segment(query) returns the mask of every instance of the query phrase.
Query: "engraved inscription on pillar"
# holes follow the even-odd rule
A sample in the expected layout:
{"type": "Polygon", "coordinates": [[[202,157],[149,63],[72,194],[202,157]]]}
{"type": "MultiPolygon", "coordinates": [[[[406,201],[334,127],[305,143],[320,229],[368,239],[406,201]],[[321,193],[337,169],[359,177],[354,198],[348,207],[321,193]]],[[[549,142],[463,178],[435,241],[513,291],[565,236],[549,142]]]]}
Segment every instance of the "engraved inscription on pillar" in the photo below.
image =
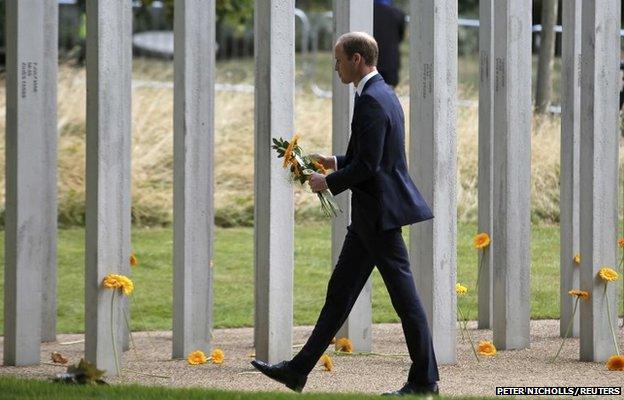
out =
{"type": "Polygon", "coordinates": [[[489,64],[489,54],[485,51],[481,51],[480,56],[480,82],[484,82],[488,79],[490,75],[489,64]]]}
{"type": "Polygon", "coordinates": [[[38,63],[31,61],[25,61],[21,63],[21,85],[20,90],[21,98],[23,99],[27,98],[29,93],[33,93],[34,94],[38,93],[38,87],[39,83],[38,78],[38,63]]]}
{"type": "Polygon", "coordinates": [[[582,57],[581,53],[578,54],[577,67],[576,65],[577,73],[577,87],[581,88],[581,73],[582,57]]]}
{"type": "Polygon", "coordinates": [[[505,64],[506,64],[505,58],[497,57],[496,60],[496,79],[495,88],[496,92],[498,92],[505,88],[506,75],[506,68],[505,64]]]}
{"type": "Polygon", "coordinates": [[[432,63],[425,63],[423,64],[422,87],[422,98],[425,99],[432,94],[433,88],[433,78],[432,63]]]}

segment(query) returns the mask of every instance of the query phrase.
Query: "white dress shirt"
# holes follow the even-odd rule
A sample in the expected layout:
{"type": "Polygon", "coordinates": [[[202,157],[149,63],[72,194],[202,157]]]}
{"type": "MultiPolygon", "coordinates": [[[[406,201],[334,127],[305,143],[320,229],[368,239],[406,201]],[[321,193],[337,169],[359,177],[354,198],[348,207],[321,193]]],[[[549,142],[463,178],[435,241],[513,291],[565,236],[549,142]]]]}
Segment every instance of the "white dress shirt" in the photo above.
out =
{"type": "MultiPolygon", "coordinates": [[[[365,85],[368,81],[369,79],[378,74],[378,71],[375,69],[363,77],[359,82],[356,88],[356,92],[358,96],[361,96],[363,90],[365,85]]],[[[336,156],[333,156],[334,160],[335,170],[339,169],[338,168],[337,160],[336,156]]]]}
{"type": "Polygon", "coordinates": [[[375,69],[363,77],[359,82],[356,88],[356,91],[359,97],[361,95],[365,85],[368,81],[369,79],[378,74],[378,71],[375,69]]]}

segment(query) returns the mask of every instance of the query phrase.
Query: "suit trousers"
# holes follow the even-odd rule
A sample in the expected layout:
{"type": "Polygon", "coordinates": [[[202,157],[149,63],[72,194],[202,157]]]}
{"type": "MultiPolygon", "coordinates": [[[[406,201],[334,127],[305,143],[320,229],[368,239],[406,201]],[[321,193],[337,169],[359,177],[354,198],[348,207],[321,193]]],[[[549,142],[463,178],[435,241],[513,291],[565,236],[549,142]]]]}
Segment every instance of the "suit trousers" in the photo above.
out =
{"type": "Polygon", "coordinates": [[[308,375],[325,351],[348,316],[354,304],[375,266],[377,266],[390,296],[392,304],[400,319],[412,364],[408,376],[408,382],[418,385],[432,384],[439,380],[438,369],[425,311],[417,294],[409,262],[408,253],[401,234],[401,228],[385,231],[367,234],[357,232],[349,226],[339,258],[328,284],[326,300],[316,324],[308,340],[299,353],[289,362],[289,366],[298,373],[308,375]]]}

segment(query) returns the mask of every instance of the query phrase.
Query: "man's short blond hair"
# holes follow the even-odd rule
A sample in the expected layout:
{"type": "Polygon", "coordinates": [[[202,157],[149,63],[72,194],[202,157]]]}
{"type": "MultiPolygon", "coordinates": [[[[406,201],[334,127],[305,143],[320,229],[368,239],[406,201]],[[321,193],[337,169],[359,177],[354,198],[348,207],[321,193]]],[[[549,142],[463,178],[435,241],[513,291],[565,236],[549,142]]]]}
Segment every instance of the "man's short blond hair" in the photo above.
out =
{"type": "Polygon", "coordinates": [[[350,32],[340,36],[337,41],[336,45],[341,45],[345,54],[351,59],[355,53],[359,53],[364,60],[367,66],[376,66],[379,52],[377,43],[373,36],[364,32],[350,32]]]}

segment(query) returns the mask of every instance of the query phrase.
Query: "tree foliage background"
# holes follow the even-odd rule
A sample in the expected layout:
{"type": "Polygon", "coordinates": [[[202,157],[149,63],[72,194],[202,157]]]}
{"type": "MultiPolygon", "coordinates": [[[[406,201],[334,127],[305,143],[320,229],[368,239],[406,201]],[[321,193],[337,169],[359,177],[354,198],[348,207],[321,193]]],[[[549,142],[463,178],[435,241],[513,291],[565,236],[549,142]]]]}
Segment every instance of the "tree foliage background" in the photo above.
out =
{"type": "MultiPolygon", "coordinates": [[[[218,23],[226,22],[237,27],[245,24],[252,20],[254,9],[254,0],[216,0],[216,14],[218,23]]],[[[163,0],[167,15],[171,22],[173,18],[174,0],[163,0]]],[[[143,0],[142,3],[144,7],[150,7],[155,0],[143,0]]]]}
{"type": "MultiPolygon", "coordinates": [[[[248,23],[253,18],[254,0],[216,0],[216,13],[218,21],[238,26],[248,23]]],[[[313,11],[331,9],[332,5],[332,0],[296,0],[296,6],[303,9],[313,11]]],[[[478,0],[459,0],[459,11],[460,15],[474,17],[478,16],[478,0]]],[[[168,14],[171,19],[173,15],[174,0],[163,0],[168,14]]],[[[396,0],[395,4],[405,10],[409,10],[409,0],[396,0]]],[[[149,6],[156,0],[143,0],[144,6],[149,6]]]]}

